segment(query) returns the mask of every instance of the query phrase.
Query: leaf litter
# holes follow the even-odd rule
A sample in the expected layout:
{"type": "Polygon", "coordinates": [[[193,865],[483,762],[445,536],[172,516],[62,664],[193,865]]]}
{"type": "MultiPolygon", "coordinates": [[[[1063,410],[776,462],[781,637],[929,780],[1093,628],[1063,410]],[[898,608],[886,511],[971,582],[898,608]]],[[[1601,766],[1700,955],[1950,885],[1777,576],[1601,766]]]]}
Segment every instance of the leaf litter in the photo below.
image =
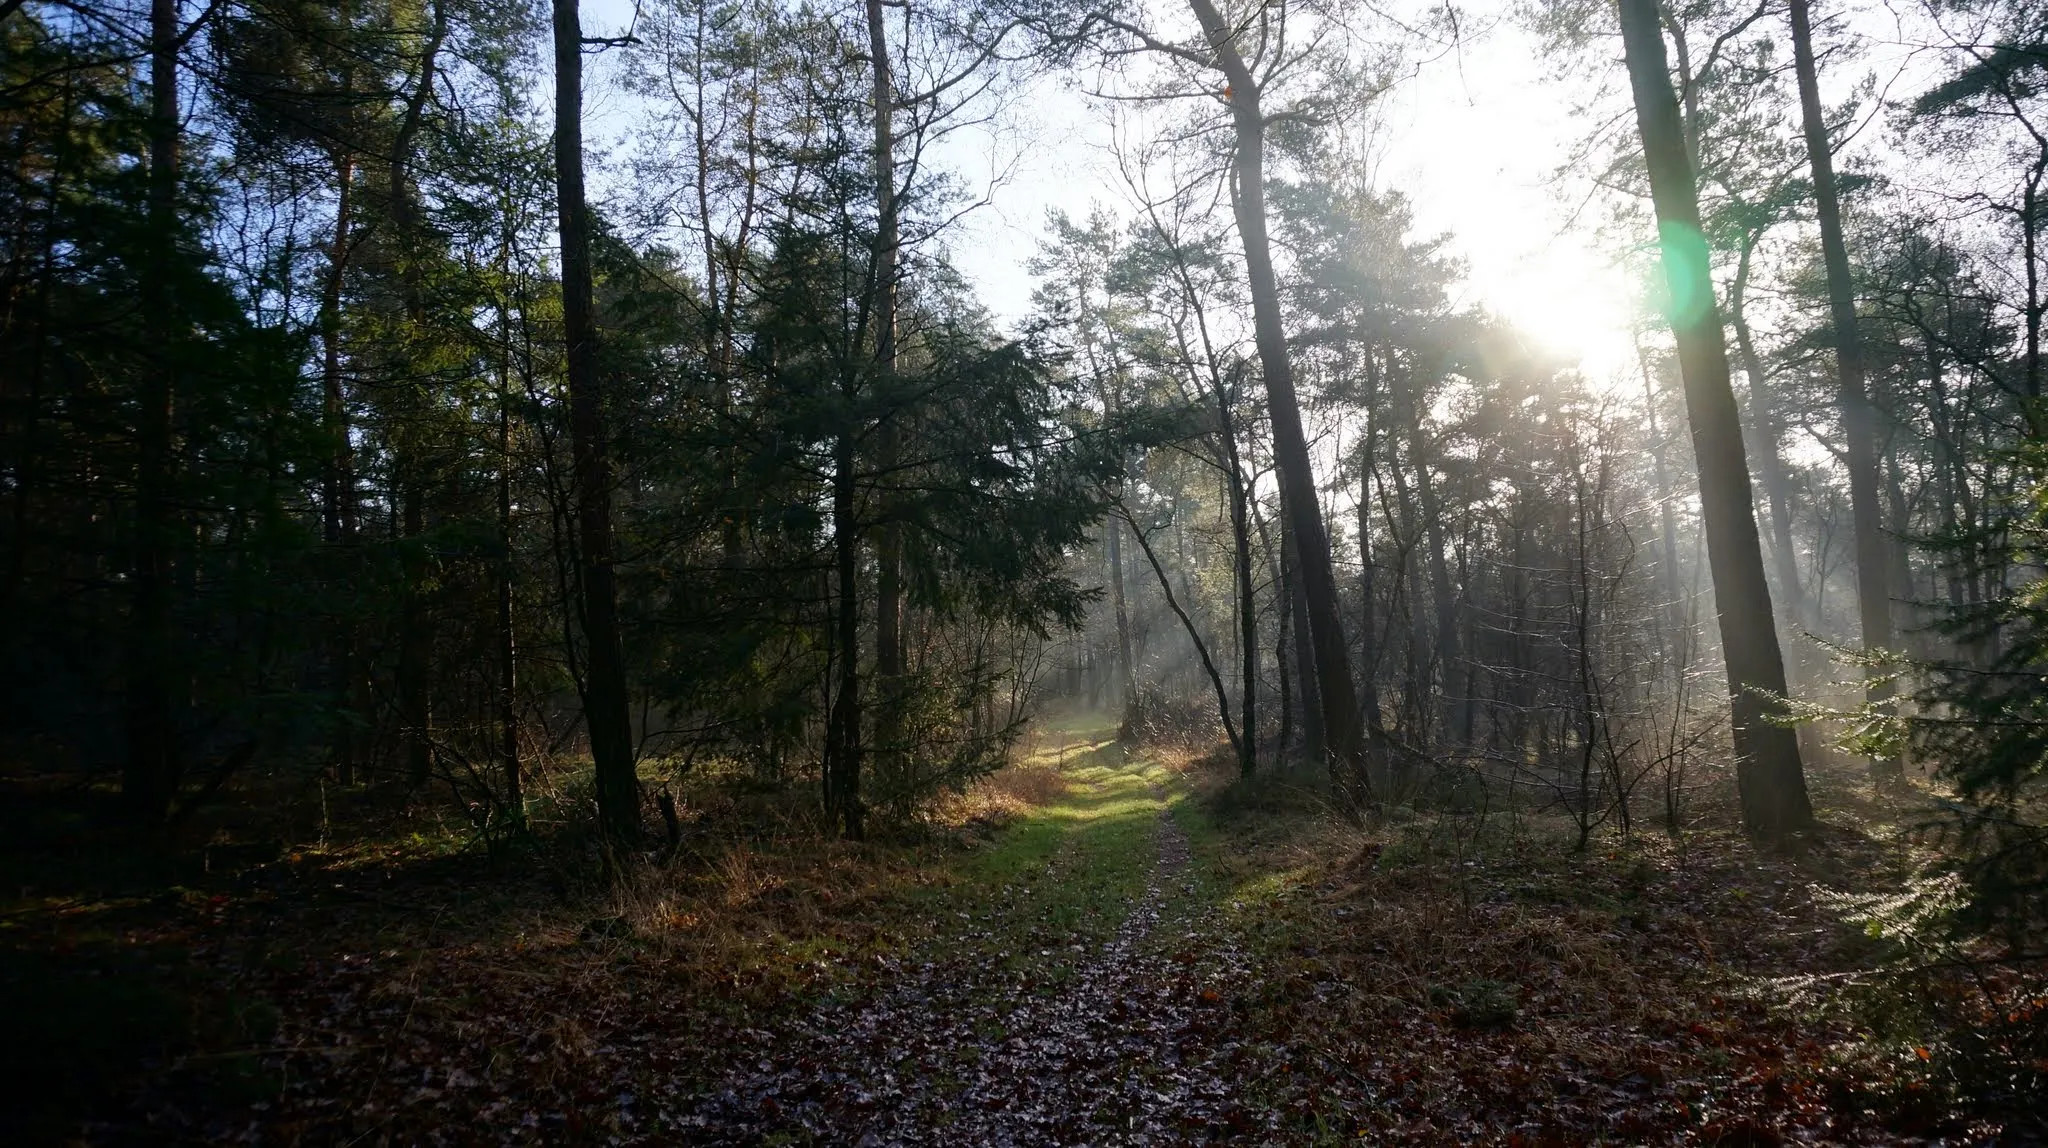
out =
{"type": "MultiPolygon", "coordinates": [[[[1199,810],[1184,824],[1153,794],[1148,870],[1130,896],[1086,898],[1079,918],[1058,897],[1100,876],[1067,843],[997,890],[973,886],[877,914],[888,898],[843,875],[888,867],[891,882],[923,880],[887,853],[830,852],[808,862],[848,883],[807,888],[792,867],[746,880],[781,917],[762,917],[759,960],[695,959],[650,940],[652,917],[621,916],[601,930],[460,901],[473,882],[311,871],[230,897],[188,897],[133,922],[127,942],[175,945],[222,988],[213,1003],[272,1002],[276,1023],[241,1047],[167,1059],[140,1076],[127,1106],[87,1126],[87,1142],[303,1144],[643,1143],[983,1144],[1392,1143],[1992,1143],[2001,1128],[1913,1109],[1910,1072],[1889,1103],[1874,1095],[1871,1061],[1843,1057],[1867,1035],[1743,988],[1767,976],[1838,969],[1860,937],[1819,911],[1798,866],[1723,837],[1699,835],[1685,853],[1558,858],[1554,850],[1401,862],[1386,842],[1310,834],[1273,817],[1248,830],[1199,810]],[[221,1064],[247,1068],[247,1089],[222,1089],[221,1064]]],[[[1843,870],[1868,873],[1871,857],[1843,855],[1843,870]]],[[[680,901],[660,919],[700,919],[680,901]]]]}
{"type": "Polygon", "coordinates": [[[680,1123],[704,1143],[753,1143],[780,1134],[859,1144],[979,1144],[1167,1143],[1278,1132],[1277,1115],[1249,1110],[1237,1085],[1251,1050],[1230,1034],[1229,987],[1250,973],[1243,952],[1169,912],[1169,890],[1186,879],[1191,855],[1186,837],[1163,807],[1158,819],[1156,862],[1142,897],[1107,942],[1078,948],[1069,975],[1050,981],[1041,965],[1013,971],[971,952],[894,969],[890,988],[870,999],[828,1007],[783,1031],[752,1030],[731,1071],[704,1093],[680,1123]]]}

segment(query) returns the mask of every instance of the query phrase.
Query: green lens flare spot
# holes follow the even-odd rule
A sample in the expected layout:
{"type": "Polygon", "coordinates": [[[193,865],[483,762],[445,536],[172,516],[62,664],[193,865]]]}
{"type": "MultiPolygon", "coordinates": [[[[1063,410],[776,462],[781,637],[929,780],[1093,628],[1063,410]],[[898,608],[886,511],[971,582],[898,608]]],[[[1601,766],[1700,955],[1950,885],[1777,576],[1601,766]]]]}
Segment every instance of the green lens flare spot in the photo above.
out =
{"type": "Polygon", "coordinates": [[[1699,230],[1683,223],[1665,222],[1659,224],[1659,243],[1668,295],[1661,300],[1663,312],[1674,327],[1690,326],[1705,321],[1711,313],[1714,302],[1708,244],[1699,230]]]}

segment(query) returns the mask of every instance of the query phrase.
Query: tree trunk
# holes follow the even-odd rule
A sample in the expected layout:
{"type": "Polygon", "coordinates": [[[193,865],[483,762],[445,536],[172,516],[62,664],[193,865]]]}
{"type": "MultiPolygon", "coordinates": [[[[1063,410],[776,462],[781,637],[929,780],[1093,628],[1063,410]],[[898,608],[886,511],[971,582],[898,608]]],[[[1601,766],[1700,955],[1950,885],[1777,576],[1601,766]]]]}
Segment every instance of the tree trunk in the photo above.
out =
{"type": "Polygon", "coordinates": [[[563,303],[574,478],[580,548],[579,567],[587,666],[583,703],[593,758],[600,831],[615,848],[636,843],[640,830],[639,802],[621,636],[619,630],[610,501],[611,479],[599,367],[590,252],[590,226],[584,186],[582,138],[581,37],[578,0],[553,0],[556,101],[555,147],[563,303]]]}
{"type": "MultiPolygon", "coordinates": [[[[323,484],[323,539],[331,546],[353,538],[355,523],[353,454],[342,374],[342,295],[351,254],[350,235],[353,224],[355,155],[345,143],[332,145],[329,155],[335,172],[337,196],[326,274],[322,286],[320,313],[322,364],[323,429],[328,437],[329,460],[323,484]]],[[[352,0],[340,0],[339,21],[345,31],[354,31],[354,8],[352,0]]],[[[344,65],[339,86],[346,97],[354,97],[355,68],[352,63],[344,65]]]]}
{"type": "Polygon", "coordinates": [[[1429,633],[1429,622],[1422,604],[1422,576],[1418,566],[1418,553],[1423,533],[1415,500],[1405,474],[1421,464],[1410,453],[1405,468],[1397,457],[1390,469],[1400,521],[1397,526],[1390,518],[1389,529],[1395,536],[1399,560],[1395,599],[1405,611],[1408,627],[1403,733],[1415,744],[1425,744],[1435,730],[1433,681],[1436,665],[1429,633]]]}
{"type": "MultiPolygon", "coordinates": [[[[900,228],[894,183],[893,81],[884,21],[883,0],[865,0],[873,79],[873,164],[878,217],[874,256],[873,312],[876,370],[880,385],[888,386],[897,366],[897,313],[900,228]]],[[[889,519],[886,504],[876,536],[877,598],[875,669],[878,689],[875,749],[878,764],[900,760],[902,753],[903,602],[900,528],[889,519]]],[[[885,483],[889,480],[899,450],[897,422],[885,414],[877,439],[877,468],[885,483]]]]}
{"type": "MultiPolygon", "coordinates": [[[[1770,516],[1773,556],[1783,600],[1780,609],[1789,629],[1817,628],[1818,620],[1809,617],[1793,538],[1790,485],[1779,449],[1778,428],[1772,395],[1746,314],[1746,295],[1753,254],[1753,239],[1746,237],[1732,286],[1730,320],[1748,384],[1751,432],[1756,451],[1758,477],[1765,494],[1770,516]]],[[[1819,676],[1805,641],[1797,641],[1790,662],[1796,684],[1809,688],[1819,676]]]]}
{"type": "MultiPolygon", "coordinates": [[[[399,696],[400,736],[408,783],[416,788],[427,783],[431,776],[433,715],[431,699],[432,625],[429,606],[421,586],[427,581],[429,563],[424,560],[424,501],[419,474],[404,475],[400,501],[400,529],[404,544],[405,583],[401,613],[397,686],[399,696]]],[[[394,460],[419,461],[416,453],[407,452],[394,460]]]]}
{"type": "MultiPolygon", "coordinates": [[[[1807,0],[1788,0],[1805,140],[1812,172],[1837,355],[1839,398],[1847,458],[1857,575],[1859,617],[1866,656],[1879,656],[1894,645],[1887,548],[1883,530],[1873,410],[1868,400],[1853,289],[1844,240],[1829,137],[1818,90],[1807,0]]],[[[1885,667],[1865,666],[1867,704],[1883,715],[1893,711],[1894,686],[1885,667]]],[[[1895,756],[1871,761],[1872,776],[1880,786],[1897,785],[1903,778],[1903,761],[1895,756]]]]}
{"type": "Polygon", "coordinates": [[[1246,758],[1240,734],[1232,720],[1228,694],[1222,677],[1193,620],[1174,593],[1169,577],[1143,532],[1125,511],[1134,536],[1153,571],[1169,607],[1181,623],[1216,694],[1220,720],[1234,752],[1242,763],[1246,758]]]}
{"type": "Polygon", "coordinates": [[[2038,199],[2044,171],[2048,171],[2048,150],[2030,168],[2024,187],[2022,209],[2018,218],[2021,229],[2026,302],[2024,311],[2025,339],[2024,381],[2028,402],[2022,405],[2022,412],[2037,438],[2044,431],[2037,414],[2042,390],[2042,331],[2044,312],[2048,307],[2043,301],[2039,275],[2038,243],[2040,214],[2038,199]]]}
{"type": "Polygon", "coordinates": [[[1372,409],[1376,394],[1378,377],[1374,352],[1368,350],[1366,362],[1368,390],[1363,403],[1365,425],[1359,449],[1359,490],[1357,506],[1357,544],[1360,562],[1361,628],[1359,675],[1360,706],[1369,730],[1381,730],[1384,721],[1378,687],[1378,669],[1380,661],[1380,631],[1375,618],[1377,603],[1377,569],[1372,545],[1371,514],[1374,474],[1373,460],[1376,455],[1379,425],[1372,409]]]}
{"type": "Polygon", "coordinates": [[[517,638],[514,625],[513,532],[511,484],[512,459],[509,318],[501,302],[499,318],[501,337],[508,341],[500,348],[497,502],[498,519],[497,626],[499,665],[497,712],[500,764],[505,784],[505,805],[515,821],[523,821],[524,811],[516,700],[517,678],[517,638]]]}
{"type": "Polygon", "coordinates": [[[178,0],[151,0],[151,93],[147,203],[151,230],[149,256],[145,269],[150,344],[160,359],[143,370],[138,392],[135,538],[125,708],[127,751],[121,791],[128,812],[139,824],[155,826],[167,817],[182,771],[171,716],[172,701],[169,604],[172,521],[172,419],[181,341],[171,317],[176,305],[171,280],[177,253],[177,195],[179,179],[178,0]]]}
{"type": "Polygon", "coordinates": [[[837,601],[837,643],[840,662],[839,689],[830,720],[825,768],[826,823],[850,840],[860,840],[863,830],[860,788],[862,748],[862,709],[859,665],[860,617],[858,586],[859,529],[856,521],[855,458],[851,433],[842,433],[835,449],[835,470],[833,480],[833,522],[837,601]]]}
{"type": "MultiPolygon", "coordinates": [[[[1302,723],[1303,760],[1313,763],[1322,761],[1328,751],[1323,727],[1320,696],[1315,678],[1315,667],[1305,595],[1301,591],[1300,556],[1283,498],[1280,516],[1282,562],[1293,634],[1291,645],[1302,723]]],[[[1370,692],[1370,680],[1365,687],[1370,692]]]]}
{"type": "MultiPolygon", "coordinates": [[[[334,226],[322,288],[321,311],[323,427],[329,451],[322,492],[323,540],[330,548],[353,547],[357,533],[354,460],[342,370],[342,292],[350,255],[349,235],[353,217],[354,156],[338,148],[334,156],[337,192],[334,226]]],[[[337,782],[347,787],[355,782],[356,737],[348,717],[361,711],[358,683],[357,621],[351,610],[343,609],[337,617],[329,656],[337,706],[345,719],[336,723],[334,768],[337,782]]]]}
{"type": "Polygon", "coordinates": [[[1218,390],[1222,434],[1226,448],[1227,482],[1230,500],[1240,635],[1240,695],[1242,740],[1239,749],[1240,776],[1249,777],[1255,773],[1257,732],[1256,710],[1258,646],[1247,485],[1236,444],[1227,395],[1218,390]]]}
{"type": "Polygon", "coordinates": [[[1267,391],[1274,438],[1275,466],[1301,557],[1301,583],[1307,609],[1325,736],[1340,799],[1354,808],[1371,800],[1366,741],[1341,621],[1328,538],[1325,532],[1282,325],[1279,293],[1266,230],[1263,163],[1264,123],[1256,81],[1235,47],[1234,34],[1211,0],[1188,0],[1228,81],[1236,136],[1234,213],[1244,250],[1248,284],[1253,301],[1255,342],[1267,391]]]}
{"type": "MultiPolygon", "coordinates": [[[[1106,546],[1117,646],[1116,651],[1119,694],[1119,738],[1128,740],[1134,736],[1139,716],[1139,698],[1133,638],[1127,599],[1120,524],[1113,514],[1105,520],[1106,546]]],[[[1120,413],[1116,354],[1111,342],[1107,372],[1096,364],[1097,385],[1106,412],[1115,419],[1120,413]]]]}
{"type": "MultiPolygon", "coordinates": [[[[1883,533],[1887,565],[1887,587],[1892,603],[1890,616],[1894,626],[1894,637],[1900,648],[1918,659],[1927,657],[1925,629],[1919,616],[1920,592],[1912,561],[1912,549],[1908,540],[1912,532],[1912,504],[1907,495],[1905,472],[1897,437],[1902,426],[1900,397],[1882,374],[1871,387],[1872,412],[1894,412],[1886,421],[1887,427],[1878,440],[1876,453],[1883,459],[1882,490],[1886,514],[1883,533]]],[[[1902,756],[1899,763],[1901,781],[1908,761],[1902,756]]],[[[1938,491],[1940,481],[1930,478],[1938,491]]],[[[1938,473],[1942,467],[1937,463],[1934,470],[1938,473]]]]}
{"type": "Polygon", "coordinates": [[[1448,738],[1453,700],[1450,695],[1459,656],[1456,597],[1449,574],[1442,517],[1431,474],[1420,406],[1419,382],[1411,377],[1405,394],[1406,426],[1410,464],[1415,475],[1417,503],[1421,518],[1422,538],[1428,548],[1426,556],[1436,625],[1430,661],[1436,668],[1437,696],[1431,703],[1439,725],[1438,735],[1448,738]]]}
{"type": "Polygon", "coordinates": [[[1120,721],[1120,736],[1129,737],[1132,733],[1131,724],[1136,715],[1138,693],[1136,683],[1131,631],[1125,587],[1121,543],[1121,528],[1113,516],[1106,522],[1107,548],[1113,609],[1116,631],[1119,687],[1121,704],[1120,721]]]}
{"type": "Polygon", "coordinates": [[[1292,577],[1284,570],[1284,562],[1276,562],[1280,566],[1274,583],[1276,600],[1275,653],[1277,682],[1278,728],[1273,750],[1277,767],[1285,768],[1294,737],[1294,703],[1292,683],[1294,675],[1289,666],[1291,651],[1290,633],[1293,594],[1289,585],[1292,577]]]}
{"type": "Polygon", "coordinates": [[[1671,295],[1671,324],[1678,347],[1700,483],[1702,510],[1730,692],[1733,739],[1745,829],[1754,835],[1772,840],[1808,826],[1813,818],[1794,730],[1771,721],[1786,714],[1784,669],[1771,614],[1737,406],[1734,399],[1691,165],[1687,158],[1654,0],[1619,0],[1624,48],[1659,228],[1663,267],[1671,295]]]}
{"type": "Polygon", "coordinates": [[[1664,435],[1659,425],[1655,382],[1648,358],[1638,345],[1637,354],[1644,385],[1646,421],[1651,437],[1652,470],[1659,512],[1660,556],[1658,562],[1658,590],[1664,601],[1663,630],[1672,646],[1668,651],[1670,665],[1676,675],[1682,675],[1689,660],[1691,637],[1681,601],[1678,577],[1678,533],[1675,521],[1674,500],[1666,460],[1664,435]]]}
{"type": "MultiPolygon", "coordinates": [[[[1957,438],[1941,353],[1932,332],[1923,332],[1926,349],[1931,414],[1938,456],[1936,468],[1937,502],[1941,534],[1953,548],[1962,544],[1961,522],[1974,518],[1969,504],[1970,482],[1962,445],[1957,438]]],[[[1951,550],[1943,558],[1941,568],[1949,610],[1960,611],[1968,599],[1964,587],[1965,571],[1970,567],[1963,554],[1951,550]]],[[[1923,632],[1922,647],[1915,652],[1923,659],[1933,659],[1932,638],[1923,632]]],[[[1950,648],[1953,656],[1962,657],[1968,653],[1967,643],[1956,639],[1950,648]]]]}
{"type": "Polygon", "coordinates": [[[1572,566],[1573,661],[1579,690],[1577,713],[1580,739],[1576,784],[1576,801],[1567,803],[1577,822],[1578,832],[1575,851],[1584,852],[1595,824],[1594,794],[1591,782],[1600,742],[1601,725],[1599,688],[1593,657],[1595,599],[1590,541],[1598,526],[1591,520],[1597,512],[1589,506],[1584,461],[1574,440],[1567,459],[1573,476],[1573,537],[1575,544],[1572,566]]]}
{"type": "Polygon", "coordinates": [[[322,490],[323,540],[330,545],[341,544],[353,531],[353,459],[342,373],[341,332],[341,298],[349,257],[349,234],[352,223],[354,159],[342,151],[336,155],[337,198],[327,273],[323,281],[320,316],[322,355],[323,428],[328,438],[329,457],[322,490]]]}
{"type": "Polygon", "coordinates": [[[1274,745],[1274,761],[1277,767],[1285,768],[1293,741],[1294,723],[1293,673],[1288,662],[1292,651],[1298,644],[1290,640],[1293,604],[1291,561],[1275,543],[1258,499],[1248,499],[1248,512],[1272,579],[1276,619],[1274,648],[1277,683],[1278,729],[1274,745]]]}
{"type": "MultiPolygon", "coordinates": [[[[401,427],[393,449],[393,468],[404,560],[397,681],[401,749],[410,783],[416,787],[427,782],[431,768],[433,620],[422,589],[429,577],[424,535],[423,484],[427,467],[415,427],[401,427]]],[[[416,221],[417,209],[410,174],[414,146],[434,87],[439,54],[450,26],[445,3],[435,0],[428,38],[420,54],[419,69],[393,142],[389,168],[390,221],[407,326],[398,341],[404,385],[401,421],[418,418],[410,340],[420,338],[428,325],[416,221]]]]}

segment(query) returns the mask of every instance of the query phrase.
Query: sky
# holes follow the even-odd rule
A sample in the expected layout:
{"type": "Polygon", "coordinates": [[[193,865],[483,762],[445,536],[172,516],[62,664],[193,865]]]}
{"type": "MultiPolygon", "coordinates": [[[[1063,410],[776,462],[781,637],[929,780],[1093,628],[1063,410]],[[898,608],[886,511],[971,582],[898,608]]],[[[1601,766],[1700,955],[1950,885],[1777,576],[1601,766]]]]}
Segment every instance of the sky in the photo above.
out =
{"type": "MultiPolygon", "coordinates": [[[[1633,386],[1638,282],[1620,263],[1652,238],[1594,234],[1595,209],[1582,212],[1585,181],[1559,182],[1554,174],[1595,125],[1576,118],[1575,99],[1606,79],[1621,93],[1619,42],[1600,43],[1558,78],[1534,34],[1503,12],[1515,6],[1497,1],[1462,5],[1463,36],[1455,46],[1410,51],[1405,76],[1377,104],[1372,185],[1408,196],[1417,238],[1447,236],[1444,251],[1464,261],[1468,275],[1454,302],[1491,309],[1554,351],[1578,358],[1583,373],[1596,385],[1633,386]]],[[[1110,109],[1080,92],[1077,76],[1049,76],[1008,98],[997,131],[964,135],[941,151],[942,163],[990,198],[943,237],[954,261],[1001,323],[1015,324],[1028,314],[1034,279],[1024,268],[1043,238],[1049,208],[1083,218],[1096,203],[1118,210],[1124,198],[1110,154],[1110,109]]],[[[1851,68],[1823,68],[1824,97],[1832,104],[1865,75],[1889,92],[1913,57],[1884,6],[1848,11],[1867,49],[1851,68]]],[[[606,80],[612,60],[590,56],[585,109],[594,146],[622,159],[635,116],[648,112],[606,80]]],[[[623,34],[634,18],[635,0],[583,0],[585,35],[623,34]]],[[[1858,131],[1857,148],[1879,147],[1877,131],[1858,131]]],[[[1180,10],[1175,0],[1155,0],[1166,14],[1180,10]]]]}
{"type": "MultiPolygon", "coordinates": [[[[1588,227],[1567,225],[1576,203],[1571,189],[1554,183],[1551,175],[1587,126],[1574,122],[1567,93],[1548,81],[1534,36],[1505,20],[1432,59],[1415,61],[1413,75],[1383,97],[1375,185],[1407,194],[1413,208],[1417,238],[1448,233],[1447,251],[1465,261],[1470,277],[1457,301],[1492,309],[1559,351],[1584,356],[1583,368],[1594,377],[1632,369],[1630,279],[1594,246],[1588,227]]],[[[1060,82],[1039,83],[1012,113],[1027,140],[1005,154],[1016,161],[1006,182],[995,188],[989,205],[965,220],[953,244],[953,261],[976,282],[985,305],[1002,318],[1013,321],[1028,312],[1032,280],[1022,269],[1043,234],[1047,209],[1060,208],[1082,217],[1095,201],[1116,208],[1120,196],[1108,154],[1107,112],[1060,82]]],[[[959,148],[956,161],[986,177],[991,167],[985,142],[977,156],[959,148]]]]}
{"type": "MultiPolygon", "coordinates": [[[[1455,302],[1492,309],[1558,352],[1582,356],[1582,369],[1595,381],[1632,372],[1630,281],[1581,226],[1567,226],[1575,205],[1571,190],[1551,180],[1571,143],[1584,135],[1587,126],[1573,121],[1568,94],[1549,79],[1535,37],[1508,18],[1481,27],[1467,23],[1465,40],[1452,49],[1411,57],[1408,77],[1380,99],[1374,184],[1407,194],[1413,209],[1416,238],[1448,234],[1447,252],[1465,261],[1469,277],[1455,302]]],[[[968,136],[942,153],[947,164],[990,200],[963,218],[947,238],[953,262],[974,283],[985,306],[1010,325],[1027,315],[1035,282],[1024,268],[1041,241],[1049,208],[1083,218],[1095,203],[1118,209],[1123,198],[1110,156],[1109,110],[1079,92],[1074,76],[1044,77],[1007,101],[998,135],[968,136]]],[[[630,132],[631,100],[603,81],[608,60],[592,59],[585,91],[593,143],[630,132]]],[[[583,0],[585,35],[619,35],[633,19],[633,0],[583,0]]],[[[1589,58],[1587,66],[1619,68],[1619,60],[1589,58]]]]}

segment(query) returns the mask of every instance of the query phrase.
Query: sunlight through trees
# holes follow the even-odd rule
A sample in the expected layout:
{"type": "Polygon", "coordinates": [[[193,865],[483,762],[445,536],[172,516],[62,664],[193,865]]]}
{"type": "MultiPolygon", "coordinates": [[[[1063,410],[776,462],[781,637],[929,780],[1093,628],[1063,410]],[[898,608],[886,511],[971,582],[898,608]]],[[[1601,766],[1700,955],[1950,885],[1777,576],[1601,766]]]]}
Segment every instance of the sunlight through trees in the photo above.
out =
{"type": "Polygon", "coordinates": [[[1305,0],[638,0],[0,0],[0,834],[1,1008],[28,1015],[34,1140],[359,1138],[804,1142],[1157,1141],[2026,1140],[2048,1056],[2041,961],[2048,922],[2048,586],[2043,379],[2048,10],[2034,0],[1543,0],[1499,10],[1305,0]],[[488,1030],[487,1063],[404,1060],[414,1014],[439,1046],[488,1030]],[[1471,140],[1432,128],[1490,115],[1542,138],[1471,140]],[[589,1094],[516,1103],[589,1071],[589,1094]],[[644,975],[661,1008],[614,1007],[644,975]],[[382,945],[400,910],[436,924],[382,945]],[[368,970],[416,957],[404,988],[368,970]],[[333,1082],[289,1058],[333,1053],[333,1082]]]}

